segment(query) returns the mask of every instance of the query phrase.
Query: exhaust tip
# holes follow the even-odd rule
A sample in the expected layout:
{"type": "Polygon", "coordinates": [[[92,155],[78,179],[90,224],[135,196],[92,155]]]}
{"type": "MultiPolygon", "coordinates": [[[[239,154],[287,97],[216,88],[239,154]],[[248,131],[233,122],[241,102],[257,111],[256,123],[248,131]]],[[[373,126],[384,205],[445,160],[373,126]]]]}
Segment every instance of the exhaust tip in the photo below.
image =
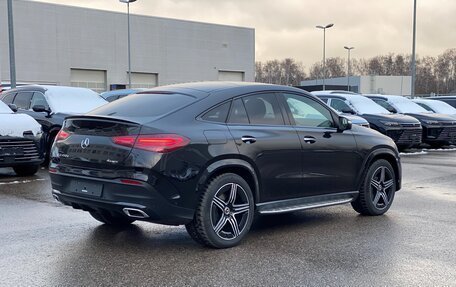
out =
{"type": "Polygon", "coordinates": [[[149,215],[143,211],[139,209],[133,208],[123,208],[123,212],[128,216],[132,218],[137,218],[142,219],[149,218],[149,215]]]}

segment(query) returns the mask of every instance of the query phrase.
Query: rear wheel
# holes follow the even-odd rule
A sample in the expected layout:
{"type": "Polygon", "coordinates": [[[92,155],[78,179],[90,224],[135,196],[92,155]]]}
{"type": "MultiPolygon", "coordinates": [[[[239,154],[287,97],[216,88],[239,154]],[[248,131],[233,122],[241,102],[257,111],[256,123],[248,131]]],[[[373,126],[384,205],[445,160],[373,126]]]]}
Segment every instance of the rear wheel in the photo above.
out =
{"type": "Polygon", "coordinates": [[[13,167],[14,170],[17,175],[22,176],[31,176],[37,173],[40,167],[39,165],[29,165],[25,166],[19,166],[13,167]]]}
{"type": "Polygon", "coordinates": [[[103,223],[108,225],[120,227],[123,226],[127,226],[134,222],[135,220],[127,218],[123,216],[119,215],[114,215],[108,212],[100,211],[89,211],[90,215],[95,219],[103,223]]]}
{"type": "Polygon", "coordinates": [[[230,173],[217,176],[209,182],[201,196],[193,221],[186,225],[186,229],[192,238],[199,243],[215,248],[227,248],[235,246],[243,239],[250,229],[253,220],[254,212],[254,201],[251,189],[245,180],[238,175],[230,173]]]}
{"type": "Polygon", "coordinates": [[[385,160],[376,160],[369,168],[365,174],[363,183],[361,187],[359,197],[351,203],[353,207],[359,214],[374,216],[383,214],[387,212],[393,202],[396,189],[396,179],[394,170],[389,162],[385,160]]]}

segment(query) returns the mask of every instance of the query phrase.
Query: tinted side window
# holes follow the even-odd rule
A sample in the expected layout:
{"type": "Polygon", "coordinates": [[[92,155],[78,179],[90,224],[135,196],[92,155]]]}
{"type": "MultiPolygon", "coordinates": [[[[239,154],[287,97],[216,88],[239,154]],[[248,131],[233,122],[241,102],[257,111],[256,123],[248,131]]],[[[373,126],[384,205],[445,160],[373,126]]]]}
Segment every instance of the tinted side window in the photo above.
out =
{"type": "Polygon", "coordinates": [[[4,97],[2,101],[7,104],[11,104],[13,102],[14,96],[17,94],[15,93],[9,93],[5,96],[4,97]]]}
{"type": "Polygon", "coordinates": [[[205,113],[202,117],[203,120],[210,121],[214,122],[225,123],[227,118],[230,106],[230,102],[227,102],[212,109],[205,113]]]}
{"type": "Polygon", "coordinates": [[[329,110],[322,105],[322,104],[307,97],[290,94],[284,94],[285,100],[290,110],[296,125],[300,126],[313,127],[334,127],[332,116],[329,110]]]}
{"type": "Polygon", "coordinates": [[[436,112],[430,108],[430,107],[425,104],[421,103],[416,103],[428,111],[432,112],[436,112]]]}
{"type": "Polygon", "coordinates": [[[373,101],[384,108],[388,110],[391,110],[393,108],[387,101],[379,99],[372,99],[373,101]]]}
{"type": "Polygon", "coordinates": [[[243,98],[248,117],[251,124],[279,125],[283,125],[284,123],[283,117],[277,100],[275,94],[257,94],[259,95],[248,96],[243,98]]]}
{"type": "Polygon", "coordinates": [[[327,104],[328,102],[328,98],[320,98],[320,100],[321,100],[325,103],[327,104]]]}
{"type": "Polygon", "coordinates": [[[44,95],[40,92],[36,92],[33,94],[33,98],[32,98],[30,107],[32,108],[37,105],[41,105],[45,107],[47,109],[49,109],[49,106],[46,100],[44,95]]]}
{"type": "Polygon", "coordinates": [[[443,101],[445,101],[445,102],[452,106],[456,108],[456,100],[452,99],[447,99],[443,101]]]}
{"type": "Polygon", "coordinates": [[[14,100],[14,104],[20,109],[24,109],[27,110],[30,108],[30,104],[33,94],[33,92],[18,92],[14,100]]]}
{"type": "Polygon", "coordinates": [[[234,100],[232,105],[229,119],[229,123],[245,124],[249,124],[249,119],[248,119],[244,104],[242,100],[243,99],[238,99],[234,100]]]}
{"type": "Polygon", "coordinates": [[[351,110],[351,109],[344,101],[340,99],[332,98],[331,101],[330,106],[336,110],[340,112],[342,112],[344,110],[351,110]]]}

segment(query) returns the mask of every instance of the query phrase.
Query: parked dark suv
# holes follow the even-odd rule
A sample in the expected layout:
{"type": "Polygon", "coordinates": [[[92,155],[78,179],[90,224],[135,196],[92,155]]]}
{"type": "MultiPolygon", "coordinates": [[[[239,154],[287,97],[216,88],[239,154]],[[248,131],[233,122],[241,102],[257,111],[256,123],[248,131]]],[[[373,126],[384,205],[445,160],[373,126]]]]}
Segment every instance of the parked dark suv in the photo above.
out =
{"type": "Polygon", "coordinates": [[[188,232],[197,242],[217,248],[231,247],[239,243],[249,230],[255,214],[273,214],[346,203],[350,203],[357,212],[367,215],[381,215],[390,208],[396,191],[401,188],[401,167],[397,147],[391,139],[373,130],[353,125],[310,94],[294,88],[274,85],[243,83],[212,82],[186,84],[161,87],[120,99],[82,116],[68,117],[52,148],[50,169],[53,196],[64,204],[87,211],[96,219],[104,223],[121,226],[129,224],[136,220],[175,225],[185,224],[188,232]]]}
{"type": "Polygon", "coordinates": [[[355,114],[364,118],[369,122],[370,127],[392,138],[400,150],[420,145],[422,140],[422,128],[420,122],[416,119],[410,116],[391,113],[391,112],[380,106],[373,101],[359,94],[347,92],[330,91],[311,92],[329,105],[329,106],[342,113],[355,114]]]}
{"type": "Polygon", "coordinates": [[[456,120],[449,115],[435,113],[428,111],[416,103],[411,100],[401,96],[391,95],[368,95],[368,97],[375,101],[378,104],[384,107],[401,114],[412,116],[419,120],[423,128],[422,137],[423,142],[437,148],[447,145],[456,144],[456,120]]]}

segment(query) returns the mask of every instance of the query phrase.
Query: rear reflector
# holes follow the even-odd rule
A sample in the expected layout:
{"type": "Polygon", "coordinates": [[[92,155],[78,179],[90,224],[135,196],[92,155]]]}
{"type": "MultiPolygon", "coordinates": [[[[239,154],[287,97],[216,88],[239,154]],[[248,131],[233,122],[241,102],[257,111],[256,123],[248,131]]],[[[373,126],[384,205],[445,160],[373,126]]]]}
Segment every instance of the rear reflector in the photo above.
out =
{"type": "Polygon", "coordinates": [[[179,135],[173,134],[158,134],[154,135],[126,136],[113,137],[112,140],[115,144],[154,152],[163,153],[170,152],[176,150],[185,146],[190,142],[187,138],[179,135]]]}
{"type": "Polygon", "coordinates": [[[128,179],[121,179],[121,181],[120,179],[121,183],[131,185],[142,185],[144,184],[140,181],[128,179]]]}
{"type": "Polygon", "coordinates": [[[70,136],[70,133],[66,132],[61,129],[58,133],[56,137],[55,141],[62,141],[66,139],[70,136]]]}

